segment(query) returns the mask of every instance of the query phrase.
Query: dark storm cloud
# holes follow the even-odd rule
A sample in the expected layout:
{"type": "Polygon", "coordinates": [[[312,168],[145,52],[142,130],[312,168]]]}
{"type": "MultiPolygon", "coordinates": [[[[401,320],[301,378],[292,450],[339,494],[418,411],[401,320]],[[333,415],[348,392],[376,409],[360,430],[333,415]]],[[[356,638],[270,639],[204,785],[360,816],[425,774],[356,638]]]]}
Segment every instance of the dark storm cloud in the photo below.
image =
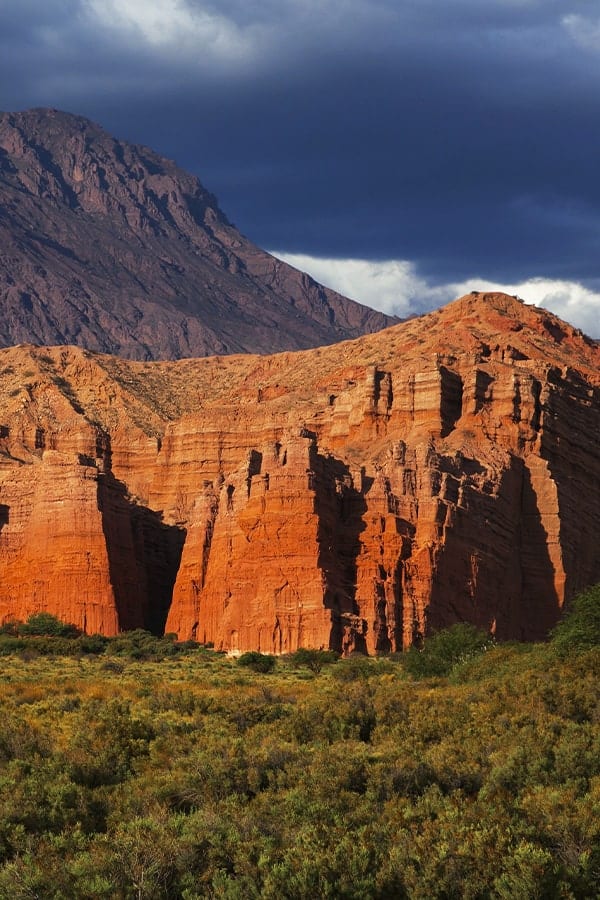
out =
{"type": "Polygon", "coordinates": [[[260,245],[320,256],[411,260],[433,281],[459,280],[475,273],[489,278],[518,279],[534,275],[591,280],[599,277],[600,183],[596,175],[600,136],[600,31],[600,4],[593,0],[457,0],[300,2],[133,0],[47,0],[46,4],[8,0],[0,7],[0,106],[7,109],[48,104],[90,116],[120,136],[154,146],[198,174],[236,224],[260,245]]]}

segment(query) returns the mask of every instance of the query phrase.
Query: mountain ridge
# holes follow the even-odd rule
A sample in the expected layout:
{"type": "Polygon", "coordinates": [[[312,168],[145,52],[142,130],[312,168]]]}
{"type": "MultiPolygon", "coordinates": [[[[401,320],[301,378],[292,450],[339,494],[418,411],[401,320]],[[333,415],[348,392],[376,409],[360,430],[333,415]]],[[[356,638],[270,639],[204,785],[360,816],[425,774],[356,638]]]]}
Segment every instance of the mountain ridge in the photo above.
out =
{"type": "Polygon", "coordinates": [[[0,343],[7,346],[28,340],[47,345],[71,343],[132,358],[174,358],[236,352],[268,352],[322,345],[382,328],[397,320],[346,299],[255,246],[236,230],[198,179],[148,148],[118,140],[87,119],[55,110],[38,109],[20,113],[0,113],[0,301],[5,312],[0,327],[0,343]]]}

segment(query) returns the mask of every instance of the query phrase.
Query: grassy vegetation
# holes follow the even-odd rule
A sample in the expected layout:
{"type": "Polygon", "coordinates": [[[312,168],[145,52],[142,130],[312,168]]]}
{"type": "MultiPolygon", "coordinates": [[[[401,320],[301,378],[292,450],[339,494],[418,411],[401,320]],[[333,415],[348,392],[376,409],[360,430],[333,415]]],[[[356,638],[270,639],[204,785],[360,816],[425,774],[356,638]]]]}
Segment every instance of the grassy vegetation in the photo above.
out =
{"type": "Polygon", "coordinates": [[[463,634],[467,652],[458,652],[459,633],[432,641],[435,675],[414,667],[408,658],[338,660],[305,652],[262,665],[237,662],[214,652],[137,632],[107,642],[94,654],[77,647],[73,637],[3,634],[0,642],[19,639],[27,645],[0,657],[0,898],[12,898],[299,898],[586,898],[598,896],[600,874],[600,649],[596,646],[530,645],[481,646],[472,631],[463,634]],[[67,655],[49,655],[42,648],[53,642],[70,642],[67,655]],[[452,654],[451,664],[439,675],[439,654],[452,654]]]}

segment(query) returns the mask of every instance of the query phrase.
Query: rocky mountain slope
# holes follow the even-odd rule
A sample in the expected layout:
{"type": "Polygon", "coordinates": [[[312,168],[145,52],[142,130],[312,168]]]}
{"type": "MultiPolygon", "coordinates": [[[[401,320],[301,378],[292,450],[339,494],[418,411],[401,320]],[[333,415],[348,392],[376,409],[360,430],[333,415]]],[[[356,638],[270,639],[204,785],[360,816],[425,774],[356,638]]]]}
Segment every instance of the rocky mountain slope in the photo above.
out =
{"type": "Polygon", "coordinates": [[[396,320],[346,299],[253,245],[233,227],[198,180],[148,149],[118,141],[88,120],[61,112],[41,109],[0,115],[0,347],[27,341],[39,344],[72,344],[133,359],[163,359],[241,352],[270,352],[319,346],[378,330],[396,320]]]}
{"type": "Polygon", "coordinates": [[[600,347],[551,314],[501,294],[473,294],[429,315],[350,342],[314,350],[268,356],[229,356],[172,362],[133,362],[76,349],[22,346],[0,351],[0,618],[23,617],[45,609],[88,630],[108,633],[139,626],[170,631],[230,650],[292,651],[299,645],[380,652],[404,648],[426,631],[463,619],[493,630],[499,638],[541,638],[554,623],[565,600],[600,576],[600,347]]]}

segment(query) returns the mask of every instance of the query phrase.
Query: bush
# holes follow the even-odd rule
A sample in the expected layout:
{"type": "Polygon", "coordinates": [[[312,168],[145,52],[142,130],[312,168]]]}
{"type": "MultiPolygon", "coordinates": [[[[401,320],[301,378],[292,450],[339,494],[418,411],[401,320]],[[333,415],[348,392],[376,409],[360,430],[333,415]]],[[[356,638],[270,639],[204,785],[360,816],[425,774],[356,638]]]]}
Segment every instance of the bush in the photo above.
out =
{"type": "Polygon", "coordinates": [[[300,648],[290,656],[290,662],[295,666],[308,668],[315,673],[319,673],[324,665],[329,665],[335,663],[338,658],[338,653],[331,651],[304,648],[300,648]]]}
{"type": "Polygon", "coordinates": [[[373,659],[358,653],[355,653],[349,657],[342,659],[332,672],[332,676],[338,681],[343,682],[350,682],[366,680],[376,675],[379,671],[379,662],[373,659]]]}
{"type": "Polygon", "coordinates": [[[23,624],[20,620],[14,619],[7,619],[0,627],[0,636],[8,636],[15,637],[19,634],[19,630],[23,624]]]}
{"type": "Polygon", "coordinates": [[[157,660],[176,655],[179,651],[178,645],[167,637],[160,638],[142,628],[124,632],[109,640],[106,650],[106,654],[138,660],[157,660]]]}
{"type": "Polygon", "coordinates": [[[237,660],[237,664],[249,668],[256,672],[263,673],[268,673],[274,670],[276,663],[276,659],[274,656],[254,651],[249,651],[241,655],[237,660]]]}
{"type": "Polygon", "coordinates": [[[25,640],[20,638],[5,634],[0,636],[0,656],[10,655],[14,653],[19,652],[26,649],[27,644],[25,640]]]}
{"type": "Polygon", "coordinates": [[[91,635],[83,635],[79,640],[80,649],[82,653],[87,654],[98,655],[104,653],[110,639],[100,634],[93,634],[91,635]]]}
{"type": "Polygon", "coordinates": [[[459,623],[447,629],[442,630],[430,636],[421,650],[411,647],[405,656],[404,666],[413,677],[417,678],[446,676],[456,664],[467,660],[489,648],[492,644],[492,639],[488,634],[467,623],[459,623]]]}
{"type": "Polygon", "coordinates": [[[55,636],[38,635],[34,635],[24,640],[25,646],[25,653],[30,654],[32,653],[43,656],[78,656],[81,652],[79,639],[55,636]]]}
{"type": "Polygon", "coordinates": [[[18,629],[19,634],[25,636],[77,637],[81,632],[75,625],[62,622],[58,617],[46,612],[40,612],[29,617],[26,623],[20,625],[18,629]]]}
{"type": "Polygon", "coordinates": [[[596,585],[583,592],[575,598],[561,621],[551,633],[552,644],[559,654],[565,656],[572,652],[588,650],[600,645],[600,585],[596,585]]]}

